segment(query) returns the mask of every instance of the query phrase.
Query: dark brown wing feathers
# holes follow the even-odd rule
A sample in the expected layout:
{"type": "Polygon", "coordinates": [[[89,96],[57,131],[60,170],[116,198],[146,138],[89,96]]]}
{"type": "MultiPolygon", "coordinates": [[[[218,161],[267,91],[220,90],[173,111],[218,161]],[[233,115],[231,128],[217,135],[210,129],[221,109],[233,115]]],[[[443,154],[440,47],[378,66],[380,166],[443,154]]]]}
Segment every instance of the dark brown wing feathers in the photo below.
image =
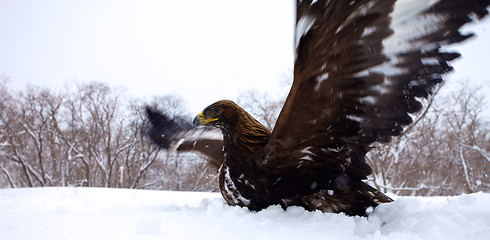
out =
{"type": "Polygon", "coordinates": [[[189,151],[201,153],[208,158],[208,164],[213,168],[218,169],[224,160],[223,150],[223,142],[220,131],[214,128],[194,129],[190,121],[181,117],[172,118],[165,114],[151,108],[147,106],[146,111],[151,126],[146,130],[151,141],[165,149],[178,152],[184,152],[189,151]]]}
{"type": "Polygon", "coordinates": [[[298,155],[313,159],[313,161],[303,161],[301,165],[318,165],[318,161],[324,162],[324,166],[330,169],[338,169],[363,178],[371,173],[371,169],[365,162],[364,156],[374,142],[386,142],[402,132],[404,126],[413,122],[409,114],[419,111],[422,105],[416,97],[428,97],[435,85],[443,80],[441,75],[453,69],[447,62],[459,56],[459,53],[443,52],[440,46],[465,40],[470,35],[462,35],[458,30],[463,24],[469,22],[471,14],[476,14],[480,18],[486,15],[489,1],[443,1],[420,13],[422,19],[437,15],[439,20],[427,23],[420,19],[393,22],[395,0],[379,1],[318,1],[310,6],[311,1],[299,1],[297,23],[305,19],[315,19],[308,29],[297,42],[294,81],[284,107],[279,117],[266,150],[265,164],[286,167],[294,167],[298,165],[298,155]],[[418,30],[419,37],[415,34],[405,36],[403,32],[413,28],[418,30]],[[312,154],[301,154],[307,147],[312,154]],[[424,27],[431,30],[421,35],[424,27]],[[434,25],[440,27],[431,29],[434,25]],[[421,25],[419,30],[417,24],[421,25]]]}

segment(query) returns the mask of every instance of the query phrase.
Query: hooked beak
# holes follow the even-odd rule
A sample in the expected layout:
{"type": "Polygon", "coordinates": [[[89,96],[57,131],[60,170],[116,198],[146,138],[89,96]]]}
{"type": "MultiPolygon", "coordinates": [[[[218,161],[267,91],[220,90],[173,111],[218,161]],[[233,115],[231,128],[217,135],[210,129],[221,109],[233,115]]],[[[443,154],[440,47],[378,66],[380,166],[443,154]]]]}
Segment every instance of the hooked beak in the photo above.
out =
{"type": "Polygon", "coordinates": [[[203,113],[201,111],[193,120],[193,124],[194,128],[197,128],[199,126],[203,126],[210,125],[209,123],[213,122],[219,119],[217,118],[209,118],[209,119],[204,117],[203,113]]]}

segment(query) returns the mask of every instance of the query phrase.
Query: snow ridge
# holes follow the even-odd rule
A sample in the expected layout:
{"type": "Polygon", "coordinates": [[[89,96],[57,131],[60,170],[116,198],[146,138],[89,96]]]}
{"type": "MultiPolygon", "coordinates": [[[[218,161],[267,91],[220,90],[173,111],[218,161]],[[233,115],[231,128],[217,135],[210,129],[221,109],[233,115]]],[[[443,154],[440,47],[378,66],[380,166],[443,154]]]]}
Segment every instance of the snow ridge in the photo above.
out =
{"type": "Polygon", "coordinates": [[[245,208],[227,206],[218,193],[177,192],[94,188],[32,188],[30,189],[0,189],[0,239],[239,239],[398,239],[486,239],[490,234],[490,193],[480,193],[449,197],[399,197],[393,203],[381,205],[367,218],[317,212],[308,212],[299,207],[290,207],[286,212],[276,205],[259,212],[251,212],[245,208]]]}

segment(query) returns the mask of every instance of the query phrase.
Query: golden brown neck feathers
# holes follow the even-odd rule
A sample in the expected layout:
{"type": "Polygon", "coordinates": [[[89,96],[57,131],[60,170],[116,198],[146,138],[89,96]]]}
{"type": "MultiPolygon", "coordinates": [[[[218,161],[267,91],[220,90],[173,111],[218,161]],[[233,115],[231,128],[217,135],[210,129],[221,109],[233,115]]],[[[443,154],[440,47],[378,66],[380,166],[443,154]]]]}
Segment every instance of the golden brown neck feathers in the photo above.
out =
{"type": "Polygon", "coordinates": [[[241,114],[239,121],[235,128],[235,133],[236,135],[234,140],[236,145],[240,147],[244,150],[248,152],[254,152],[257,148],[262,147],[266,145],[270,137],[271,133],[268,129],[255,119],[249,114],[242,109],[241,114]]]}
{"type": "Polygon", "coordinates": [[[230,145],[239,148],[245,152],[252,153],[258,148],[265,146],[270,137],[271,131],[264,126],[239,106],[233,102],[228,100],[223,100],[215,103],[206,108],[203,112],[207,111],[220,112],[217,116],[218,120],[213,124],[222,130],[224,135],[225,145],[230,145]]]}

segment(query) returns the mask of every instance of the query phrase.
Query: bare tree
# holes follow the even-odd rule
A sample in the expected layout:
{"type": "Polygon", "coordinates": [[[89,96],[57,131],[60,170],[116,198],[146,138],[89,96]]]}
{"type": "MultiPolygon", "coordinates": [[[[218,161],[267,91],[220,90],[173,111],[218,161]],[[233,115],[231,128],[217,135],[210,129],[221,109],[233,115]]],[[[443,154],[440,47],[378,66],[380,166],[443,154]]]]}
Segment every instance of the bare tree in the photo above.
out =
{"type": "Polygon", "coordinates": [[[478,89],[471,87],[467,84],[463,84],[460,91],[453,92],[446,96],[437,96],[436,100],[430,99],[423,114],[418,117],[414,124],[409,127],[406,132],[388,144],[378,146],[368,155],[368,159],[374,170],[373,181],[376,186],[386,191],[390,191],[400,195],[452,195],[456,194],[490,190],[490,182],[488,176],[490,169],[490,163],[485,157],[489,147],[489,129],[485,122],[481,120],[482,102],[482,97],[478,95],[478,89]]]}
{"type": "MultiPolygon", "coordinates": [[[[64,93],[56,93],[36,87],[30,87],[24,92],[12,95],[5,81],[0,85],[0,171],[0,185],[4,187],[71,186],[142,188],[153,188],[177,190],[216,190],[216,184],[208,180],[213,178],[215,174],[207,169],[204,159],[200,155],[188,156],[176,156],[162,151],[146,139],[145,129],[146,119],[143,103],[133,99],[126,98],[122,92],[100,83],[81,84],[64,93]]],[[[155,98],[153,104],[166,107],[166,111],[180,117],[185,116],[181,100],[174,95],[155,98]]]]}
{"type": "MultiPolygon", "coordinates": [[[[192,117],[186,111],[182,99],[175,95],[155,97],[150,103],[128,98],[123,92],[100,83],[78,84],[74,89],[59,93],[36,87],[30,87],[18,93],[10,91],[5,76],[0,85],[0,187],[78,186],[111,187],[202,191],[217,191],[216,170],[209,169],[203,156],[195,154],[175,154],[161,150],[146,138],[147,122],[143,106],[148,105],[159,109],[182,121],[191,121],[192,117]]],[[[414,123],[406,128],[404,133],[387,144],[377,144],[367,157],[374,171],[371,180],[379,189],[402,195],[449,195],[479,191],[490,191],[490,138],[488,122],[483,121],[481,115],[484,105],[477,89],[466,84],[461,86],[461,90],[445,95],[436,92],[437,97],[426,100],[424,111],[414,116],[414,123]]],[[[272,130],[283,103],[284,96],[276,97],[255,91],[241,93],[239,104],[272,130]]]]}
{"type": "Polygon", "coordinates": [[[284,103],[285,99],[283,96],[277,99],[272,98],[270,95],[264,92],[259,92],[255,90],[249,90],[240,93],[239,98],[238,104],[245,109],[260,122],[268,128],[272,130],[275,125],[276,121],[284,103]]]}

